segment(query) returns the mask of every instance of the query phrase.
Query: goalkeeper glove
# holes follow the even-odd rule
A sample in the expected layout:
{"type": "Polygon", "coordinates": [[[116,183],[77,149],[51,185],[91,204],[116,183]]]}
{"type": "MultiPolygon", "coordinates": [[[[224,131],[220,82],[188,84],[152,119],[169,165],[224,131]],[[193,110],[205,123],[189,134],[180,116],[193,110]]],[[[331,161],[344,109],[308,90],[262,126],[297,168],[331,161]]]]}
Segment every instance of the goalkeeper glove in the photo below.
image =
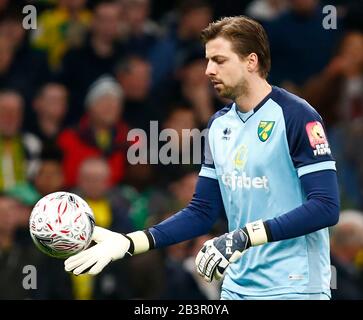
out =
{"type": "Polygon", "coordinates": [[[241,257],[249,247],[262,244],[268,241],[267,233],[264,224],[261,219],[255,222],[247,224],[245,227],[212,239],[205,242],[198,254],[195,261],[198,273],[207,281],[211,282],[213,278],[217,280],[220,280],[229,264],[235,262],[241,258],[241,257]]]}
{"type": "Polygon", "coordinates": [[[122,258],[125,256],[130,256],[150,250],[150,240],[146,233],[142,231],[137,231],[127,235],[118,233],[96,226],[95,226],[92,238],[97,244],[65,260],[65,271],[72,272],[76,275],[83,273],[87,273],[93,275],[100,273],[104,268],[107,265],[111,262],[122,258]]]}

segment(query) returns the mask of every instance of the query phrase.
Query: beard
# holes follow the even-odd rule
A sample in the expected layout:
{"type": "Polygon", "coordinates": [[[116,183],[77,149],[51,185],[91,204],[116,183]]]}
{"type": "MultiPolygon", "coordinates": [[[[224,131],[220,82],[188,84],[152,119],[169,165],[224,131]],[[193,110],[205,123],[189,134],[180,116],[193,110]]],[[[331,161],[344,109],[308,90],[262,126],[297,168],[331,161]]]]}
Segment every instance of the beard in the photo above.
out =
{"type": "Polygon", "coordinates": [[[218,93],[221,97],[233,100],[233,101],[242,96],[246,96],[249,94],[249,90],[248,83],[246,79],[241,79],[237,85],[233,87],[232,86],[228,86],[222,83],[222,87],[220,89],[216,89],[218,93]]]}

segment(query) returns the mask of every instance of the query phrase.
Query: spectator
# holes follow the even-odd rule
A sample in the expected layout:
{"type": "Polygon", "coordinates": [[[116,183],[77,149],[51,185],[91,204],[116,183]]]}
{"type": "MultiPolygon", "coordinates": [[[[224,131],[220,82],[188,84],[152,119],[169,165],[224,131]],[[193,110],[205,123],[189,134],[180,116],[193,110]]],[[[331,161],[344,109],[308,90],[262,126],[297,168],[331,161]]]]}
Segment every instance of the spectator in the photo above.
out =
{"type": "Polygon", "coordinates": [[[202,138],[201,131],[197,130],[196,132],[192,132],[197,126],[195,115],[190,106],[181,103],[177,103],[170,108],[170,109],[165,120],[162,122],[162,129],[168,130],[167,132],[171,137],[160,149],[159,156],[161,164],[158,168],[158,177],[164,177],[159,179],[160,184],[164,186],[168,185],[173,178],[178,178],[185,173],[185,171],[197,169],[202,160],[201,149],[202,138]],[[180,175],[176,174],[180,171],[180,175]]]}
{"type": "Polygon", "coordinates": [[[80,47],[83,41],[90,24],[91,18],[91,13],[85,8],[86,0],[60,0],[55,8],[44,12],[39,16],[37,28],[34,32],[32,41],[33,47],[46,50],[48,55],[48,61],[53,70],[57,70],[60,66],[60,63],[66,51],[72,48],[80,47]]]}
{"type": "Polygon", "coordinates": [[[33,244],[27,246],[16,242],[15,239],[16,230],[18,226],[18,215],[19,217],[18,205],[16,201],[10,197],[2,195],[0,197],[0,299],[29,299],[33,298],[33,293],[37,290],[27,290],[22,286],[24,277],[23,268],[28,265],[32,265],[38,267],[44,257],[35,247],[33,244]]]}
{"type": "Polygon", "coordinates": [[[168,83],[169,80],[175,71],[175,67],[184,55],[185,50],[195,47],[199,48],[203,51],[199,38],[200,31],[209,24],[212,18],[212,10],[209,4],[203,0],[189,0],[187,1],[183,1],[178,9],[176,20],[170,26],[164,38],[157,43],[152,51],[150,56],[152,67],[152,73],[153,89],[161,88],[168,83]]]}
{"type": "Polygon", "coordinates": [[[271,58],[274,63],[270,75],[270,79],[271,83],[287,87],[294,91],[313,75],[321,71],[325,66],[332,54],[337,42],[338,31],[334,30],[325,30],[322,25],[324,17],[323,11],[319,4],[319,0],[290,0],[290,9],[273,21],[265,23],[265,27],[270,40],[271,54],[271,58]]]}
{"type": "Polygon", "coordinates": [[[206,127],[210,118],[217,110],[216,105],[220,104],[215,97],[215,91],[211,90],[210,82],[205,75],[206,63],[204,50],[203,51],[198,48],[191,48],[184,51],[184,55],[181,59],[176,67],[174,87],[169,89],[169,103],[172,101],[186,101],[192,108],[197,122],[197,126],[206,127]]]}
{"type": "Polygon", "coordinates": [[[85,43],[78,49],[72,49],[67,52],[64,57],[60,73],[60,79],[66,85],[70,92],[70,103],[72,110],[68,115],[68,122],[77,123],[83,114],[84,98],[90,85],[102,75],[107,73],[112,74],[116,63],[123,56],[124,51],[119,41],[120,8],[116,1],[102,1],[96,3],[93,9],[93,15],[90,28],[90,32],[86,39],[85,43]]]}
{"type": "Polygon", "coordinates": [[[64,122],[68,109],[68,93],[66,88],[62,84],[56,83],[46,83],[40,90],[33,102],[33,108],[35,112],[35,119],[28,124],[28,130],[39,138],[44,146],[53,146],[58,135],[63,128],[64,122]]]}
{"type": "Polygon", "coordinates": [[[302,95],[311,103],[318,106],[320,112],[326,121],[331,145],[336,154],[338,170],[338,176],[342,194],[342,205],[346,208],[352,207],[359,208],[363,208],[363,170],[361,170],[363,161],[363,155],[360,148],[361,142],[363,110],[363,33],[358,31],[347,31],[343,37],[337,55],[329,62],[327,67],[322,72],[310,79],[306,85],[302,88],[302,95]]]}
{"type": "Polygon", "coordinates": [[[32,49],[29,44],[27,34],[22,24],[23,17],[20,8],[19,10],[11,11],[0,17],[0,51],[4,50],[0,55],[0,88],[11,88],[20,92],[28,105],[32,99],[34,94],[45,82],[49,81],[51,77],[47,62],[46,53],[32,49]]]}
{"type": "Polygon", "coordinates": [[[311,103],[318,106],[321,113],[329,127],[335,126],[339,123],[349,123],[355,119],[363,117],[363,32],[351,30],[345,33],[340,44],[338,52],[330,61],[324,70],[310,79],[303,88],[303,95],[311,103]]]}
{"type": "MultiPolygon", "coordinates": [[[[128,215],[128,203],[116,189],[110,188],[110,168],[106,160],[99,158],[88,158],[81,164],[78,177],[78,182],[77,187],[74,191],[87,201],[93,211],[97,225],[105,227],[117,232],[127,233],[133,230],[131,221],[128,215]]],[[[127,275],[123,269],[128,268],[128,261],[119,263],[110,270],[108,274],[96,278],[86,275],[79,277],[72,276],[73,291],[76,299],[103,298],[130,298],[133,291],[127,292],[127,275]],[[110,281],[110,278],[119,284],[107,288],[103,282],[110,281]]]]}
{"type": "Polygon", "coordinates": [[[23,117],[23,113],[24,103],[22,98],[16,91],[4,90],[0,92],[0,159],[1,163],[0,172],[0,192],[9,189],[20,183],[24,183],[27,178],[31,176],[36,168],[38,158],[41,151],[41,143],[35,136],[29,133],[22,133],[21,128],[23,117]]]}
{"type": "Polygon", "coordinates": [[[34,176],[33,185],[40,198],[40,196],[44,196],[51,193],[60,191],[65,189],[64,184],[64,176],[62,168],[62,154],[60,150],[55,146],[51,147],[50,146],[42,149],[41,157],[38,168],[34,176]]]}
{"type": "Polygon", "coordinates": [[[163,180],[162,177],[158,176],[154,166],[148,163],[144,164],[137,164],[133,165],[129,164],[126,171],[126,175],[124,183],[119,187],[123,196],[130,204],[129,215],[135,229],[143,229],[149,226],[151,222],[157,219],[169,209],[172,204],[169,197],[165,193],[160,185],[163,180]]]}
{"type": "Polygon", "coordinates": [[[59,191],[64,190],[64,181],[61,164],[61,156],[60,151],[53,146],[54,149],[43,149],[41,153],[40,158],[37,164],[37,167],[32,178],[23,183],[20,183],[5,191],[6,195],[16,200],[18,207],[17,211],[18,213],[18,217],[17,240],[23,243],[29,243],[30,240],[29,235],[29,219],[32,208],[40,198],[48,194],[59,191]]]}
{"type": "Polygon", "coordinates": [[[16,242],[23,245],[31,245],[32,243],[31,239],[29,235],[29,220],[31,212],[33,207],[40,198],[39,194],[34,190],[30,184],[26,183],[22,184],[19,184],[6,191],[5,195],[11,198],[16,201],[17,209],[16,208],[17,216],[16,242]]]}
{"type": "Polygon", "coordinates": [[[127,137],[128,127],[121,119],[121,115],[123,108],[123,94],[119,85],[111,77],[102,77],[90,88],[86,98],[87,113],[80,123],[77,127],[64,130],[59,136],[58,143],[64,155],[63,165],[66,182],[66,187],[74,187],[78,175],[80,164],[86,159],[90,157],[103,156],[107,159],[111,169],[111,185],[115,185],[121,181],[125,173],[125,168],[127,144],[127,137]]]}
{"type": "Polygon", "coordinates": [[[262,22],[270,21],[276,18],[286,11],[288,7],[288,0],[254,0],[246,7],[246,14],[250,17],[262,22]]]}
{"type": "Polygon", "coordinates": [[[83,161],[79,169],[78,182],[76,192],[78,194],[87,201],[94,213],[97,224],[106,228],[111,228],[113,231],[126,233],[132,231],[133,229],[131,221],[128,215],[128,203],[116,189],[110,187],[110,180],[111,174],[109,165],[107,161],[101,158],[89,158],[83,161]]]}
{"type": "Polygon", "coordinates": [[[332,299],[337,300],[363,299],[363,283],[355,264],[355,260],[358,254],[363,248],[363,213],[356,211],[342,211],[339,222],[332,230],[331,245],[331,261],[332,265],[335,269],[333,273],[336,278],[332,277],[336,289],[332,291],[332,299]]]}
{"type": "Polygon", "coordinates": [[[189,203],[193,196],[194,190],[198,177],[198,171],[185,171],[181,174],[179,174],[178,178],[171,182],[168,188],[173,197],[181,208],[183,208],[189,203]]]}
{"type": "Polygon", "coordinates": [[[133,128],[140,128],[146,131],[149,130],[150,121],[160,119],[162,111],[160,106],[154,96],[150,94],[151,80],[151,67],[148,61],[141,57],[133,55],[131,55],[122,60],[115,69],[116,77],[122,88],[125,96],[124,111],[124,120],[133,128]]]}
{"type": "Polygon", "coordinates": [[[127,52],[147,58],[152,47],[154,46],[160,35],[160,29],[156,23],[149,19],[150,11],[150,0],[123,0],[123,17],[125,29],[124,32],[123,40],[125,44],[127,52]]]}
{"type": "Polygon", "coordinates": [[[17,202],[18,222],[16,236],[16,240],[21,243],[30,244],[29,229],[29,219],[31,211],[36,203],[41,197],[53,192],[63,190],[63,175],[61,165],[61,155],[59,149],[43,149],[37,162],[36,168],[34,171],[34,176],[22,183],[19,183],[7,190],[3,193],[17,202]]]}

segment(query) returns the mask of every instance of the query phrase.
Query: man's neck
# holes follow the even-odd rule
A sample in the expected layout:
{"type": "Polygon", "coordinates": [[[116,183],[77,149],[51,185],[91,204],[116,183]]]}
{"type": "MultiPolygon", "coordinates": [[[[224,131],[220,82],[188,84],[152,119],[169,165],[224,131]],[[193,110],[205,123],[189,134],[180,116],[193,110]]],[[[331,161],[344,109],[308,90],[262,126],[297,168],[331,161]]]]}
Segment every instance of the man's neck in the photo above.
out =
{"type": "Polygon", "coordinates": [[[249,82],[247,94],[242,96],[237,97],[235,101],[239,110],[244,113],[248,112],[256,107],[272,90],[272,88],[265,79],[257,78],[254,80],[249,82]]]}

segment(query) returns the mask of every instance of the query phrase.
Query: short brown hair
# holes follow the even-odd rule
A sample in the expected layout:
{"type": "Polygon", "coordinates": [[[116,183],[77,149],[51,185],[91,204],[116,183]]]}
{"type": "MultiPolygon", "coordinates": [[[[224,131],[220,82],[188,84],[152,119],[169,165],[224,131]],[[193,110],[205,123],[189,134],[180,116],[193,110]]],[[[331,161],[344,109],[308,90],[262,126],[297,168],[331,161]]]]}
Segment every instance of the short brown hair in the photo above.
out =
{"type": "Polygon", "coordinates": [[[201,33],[201,38],[204,44],[218,37],[222,37],[231,41],[233,50],[240,56],[243,58],[247,57],[251,53],[257,54],[259,61],[259,73],[263,78],[267,78],[271,65],[271,61],[269,45],[267,35],[261,24],[254,20],[245,16],[237,16],[235,17],[227,17],[209,24],[201,33]]]}

